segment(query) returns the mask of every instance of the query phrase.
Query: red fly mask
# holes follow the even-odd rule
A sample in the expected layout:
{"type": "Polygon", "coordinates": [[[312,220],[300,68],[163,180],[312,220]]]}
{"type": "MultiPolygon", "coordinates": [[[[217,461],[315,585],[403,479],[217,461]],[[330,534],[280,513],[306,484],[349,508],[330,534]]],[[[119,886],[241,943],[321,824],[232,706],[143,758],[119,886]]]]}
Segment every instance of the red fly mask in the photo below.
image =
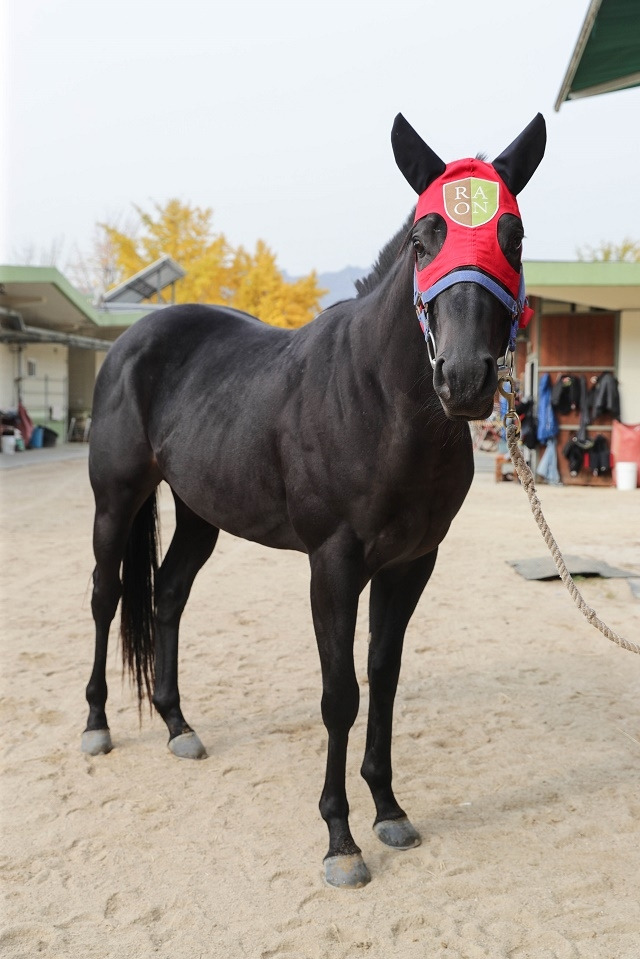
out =
{"type": "Polygon", "coordinates": [[[422,268],[416,267],[414,277],[414,297],[417,313],[427,344],[431,364],[435,364],[435,343],[429,327],[429,306],[442,291],[458,283],[472,282],[483,286],[503,304],[512,318],[508,349],[513,352],[518,328],[526,326],[532,314],[526,302],[523,271],[514,269],[498,243],[498,225],[504,213],[520,218],[516,196],[529,180],[543,156],[546,140],[545,121],[539,113],[514,142],[492,163],[470,158],[446,164],[429,148],[400,113],[393,122],[392,141],[396,162],[410,184],[419,195],[414,222],[430,214],[438,214],[446,223],[446,238],[438,253],[422,268]]]}

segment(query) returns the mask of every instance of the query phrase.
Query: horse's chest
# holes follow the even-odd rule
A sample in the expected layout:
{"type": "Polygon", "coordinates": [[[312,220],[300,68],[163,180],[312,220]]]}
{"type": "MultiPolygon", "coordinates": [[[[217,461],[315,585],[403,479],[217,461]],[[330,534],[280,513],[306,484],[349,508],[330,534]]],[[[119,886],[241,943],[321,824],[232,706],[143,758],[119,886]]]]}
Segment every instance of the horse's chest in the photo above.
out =
{"type": "Polygon", "coordinates": [[[368,566],[373,569],[398,562],[409,561],[436,549],[446,536],[452,520],[464,500],[469,485],[466,481],[461,484],[449,484],[440,488],[416,487],[399,495],[397,490],[389,492],[388,499],[372,505],[365,542],[365,553],[368,566]]]}

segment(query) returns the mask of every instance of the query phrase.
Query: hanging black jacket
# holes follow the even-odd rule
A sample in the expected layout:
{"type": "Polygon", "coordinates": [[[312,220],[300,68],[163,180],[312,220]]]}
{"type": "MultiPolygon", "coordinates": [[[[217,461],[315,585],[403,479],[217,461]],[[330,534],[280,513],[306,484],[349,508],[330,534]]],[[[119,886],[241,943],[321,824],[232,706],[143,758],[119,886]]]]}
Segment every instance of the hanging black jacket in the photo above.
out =
{"type": "Polygon", "coordinates": [[[556,382],[553,387],[551,395],[551,404],[555,409],[557,413],[565,415],[580,408],[580,399],[581,391],[579,377],[567,374],[563,374],[556,382]]]}
{"type": "Polygon", "coordinates": [[[604,414],[609,414],[615,419],[620,420],[620,400],[618,382],[611,371],[606,371],[600,375],[590,393],[591,418],[594,419],[604,414]]]}
{"type": "Polygon", "coordinates": [[[562,451],[568,462],[571,476],[577,476],[584,464],[584,449],[579,446],[577,442],[577,437],[574,436],[566,443],[562,451]]]}
{"type": "Polygon", "coordinates": [[[593,441],[588,437],[587,428],[590,422],[589,409],[589,405],[587,399],[587,388],[585,376],[577,377],[580,394],[579,404],[580,414],[580,418],[578,432],[575,441],[584,450],[590,449],[593,445],[593,441]]]}
{"type": "Polygon", "coordinates": [[[595,439],[593,447],[589,452],[589,469],[594,476],[602,475],[606,475],[611,472],[610,461],[610,449],[606,438],[600,433],[595,439]]]}

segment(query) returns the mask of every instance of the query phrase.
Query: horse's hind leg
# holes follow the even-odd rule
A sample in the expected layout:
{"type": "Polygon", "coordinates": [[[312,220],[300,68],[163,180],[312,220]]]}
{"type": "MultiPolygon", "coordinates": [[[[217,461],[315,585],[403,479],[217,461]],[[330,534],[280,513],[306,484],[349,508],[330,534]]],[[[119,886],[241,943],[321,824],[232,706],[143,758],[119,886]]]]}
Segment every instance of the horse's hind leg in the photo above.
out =
{"type": "Polygon", "coordinates": [[[106,662],[110,626],[115,615],[121,593],[120,569],[131,527],[133,517],[154,486],[153,482],[136,494],[108,493],[97,492],[93,540],[96,563],[93,574],[92,612],[95,625],[95,651],[93,669],[86,690],[86,696],[89,707],[87,726],[82,737],[82,751],[91,755],[110,752],[112,745],[105,709],[107,697],[106,662]]]}
{"type": "Polygon", "coordinates": [[[366,749],[361,773],[370,787],[376,807],[374,830],[381,841],[394,848],[405,849],[419,845],[420,837],[395,798],[392,788],[391,748],[393,708],[399,675],[405,630],[433,570],[437,555],[436,550],[406,566],[379,571],[372,579],[370,598],[370,641],[368,667],[370,699],[366,749]]]}
{"type": "Polygon", "coordinates": [[[195,759],[206,758],[206,752],[199,738],[186,721],[181,711],[178,684],[178,644],[180,619],[197,573],[211,555],[216,543],[219,530],[196,515],[174,494],[176,509],[176,529],[169,549],[156,577],[155,682],[153,702],[166,724],[169,732],[169,748],[177,757],[195,759]]]}

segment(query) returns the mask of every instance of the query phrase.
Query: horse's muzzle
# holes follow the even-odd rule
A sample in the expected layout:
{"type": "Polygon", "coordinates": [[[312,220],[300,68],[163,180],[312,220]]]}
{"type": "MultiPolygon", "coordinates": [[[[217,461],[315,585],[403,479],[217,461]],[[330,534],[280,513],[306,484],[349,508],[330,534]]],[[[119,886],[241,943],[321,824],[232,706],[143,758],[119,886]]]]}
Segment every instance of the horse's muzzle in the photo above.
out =
{"type": "Polygon", "coordinates": [[[497,387],[497,366],[494,358],[487,354],[484,358],[475,358],[473,363],[448,359],[443,356],[438,357],[435,364],[433,378],[434,387],[446,415],[451,419],[477,420],[488,417],[493,409],[494,397],[497,387]]]}

